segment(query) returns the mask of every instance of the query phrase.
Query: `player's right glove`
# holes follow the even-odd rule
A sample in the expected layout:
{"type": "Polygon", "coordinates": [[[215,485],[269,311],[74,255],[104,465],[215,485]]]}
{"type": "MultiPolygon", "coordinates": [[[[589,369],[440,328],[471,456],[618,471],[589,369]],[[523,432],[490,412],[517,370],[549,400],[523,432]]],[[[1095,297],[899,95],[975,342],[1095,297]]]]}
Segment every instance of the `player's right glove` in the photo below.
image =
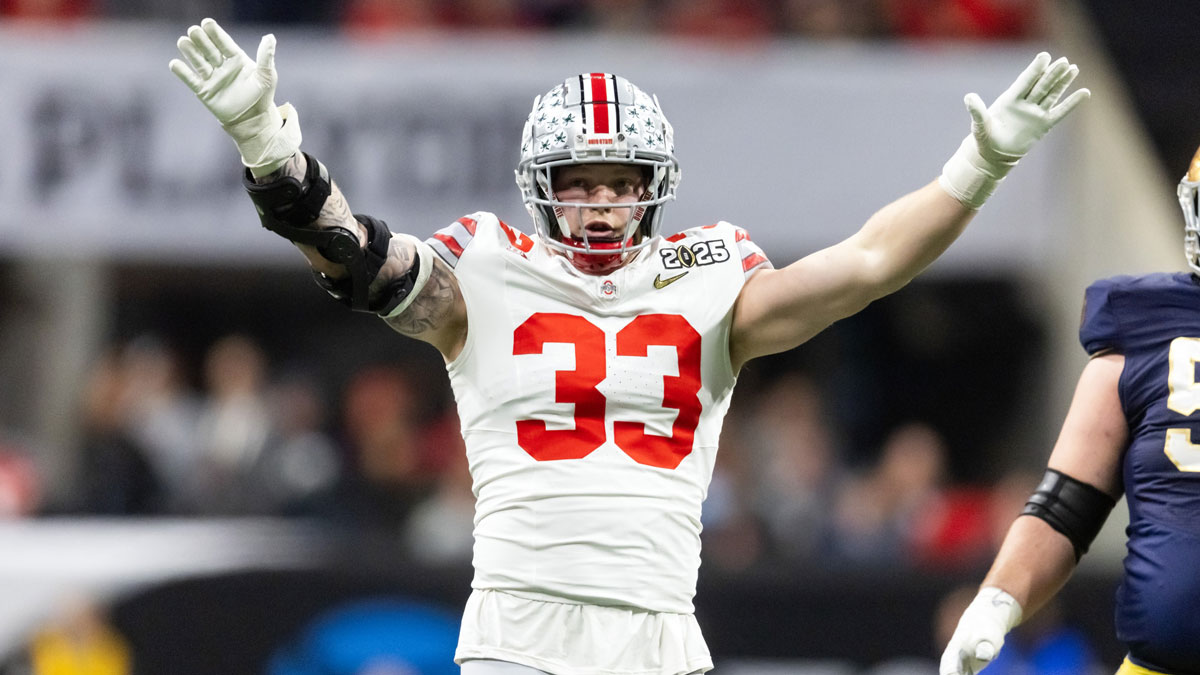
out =
{"type": "Polygon", "coordinates": [[[975,675],[995,658],[1003,644],[1005,636],[1022,619],[1022,608],[1010,594],[996,587],[983,587],[964,612],[940,660],[939,675],[975,675]]]}
{"type": "Polygon", "coordinates": [[[990,106],[985,108],[982,99],[975,93],[966,94],[964,101],[972,118],[972,130],[944,167],[939,182],[946,191],[968,207],[978,209],[995,190],[999,182],[1024,155],[1054,126],[1091,94],[1088,89],[1079,89],[1059,103],[1059,99],[1078,74],[1078,67],[1062,57],[1051,63],[1050,54],[1042,52],[990,106]]]}
{"type": "Polygon", "coordinates": [[[170,60],[169,69],[191,89],[217,119],[236,144],[243,162],[256,177],[267,175],[282,166],[298,149],[301,141],[298,116],[290,104],[278,107],[273,102],[278,77],[274,66],[275,38],[271,33],[262,37],[257,52],[257,61],[251,59],[213,19],[207,18],[198,26],[190,27],[186,36],[180,37],[176,45],[187,62],[177,59],[170,60]]]}

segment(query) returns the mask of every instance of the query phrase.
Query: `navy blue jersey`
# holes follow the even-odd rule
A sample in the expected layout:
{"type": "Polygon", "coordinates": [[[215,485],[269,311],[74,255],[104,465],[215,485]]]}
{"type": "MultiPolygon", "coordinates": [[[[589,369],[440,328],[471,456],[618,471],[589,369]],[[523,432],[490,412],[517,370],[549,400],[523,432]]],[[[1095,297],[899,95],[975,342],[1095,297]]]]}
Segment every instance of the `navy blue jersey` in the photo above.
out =
{"type": "Polygon", "coordinates": [[[1091,355],[1112,351],[1126,357],[1119,385],[1120,399],[1129,429],[1129,445],[1123,460],[1123,480],[1130,517],[1124,575],[1117,592],[1116,635],[1128,648],[1132,662],[1159,672],[1200,673],[1200,378],[1195,367],[1200,359],[1200,286],[1186,273],[1107,278],[1087,288],[1079,340],[1091,355]]]}

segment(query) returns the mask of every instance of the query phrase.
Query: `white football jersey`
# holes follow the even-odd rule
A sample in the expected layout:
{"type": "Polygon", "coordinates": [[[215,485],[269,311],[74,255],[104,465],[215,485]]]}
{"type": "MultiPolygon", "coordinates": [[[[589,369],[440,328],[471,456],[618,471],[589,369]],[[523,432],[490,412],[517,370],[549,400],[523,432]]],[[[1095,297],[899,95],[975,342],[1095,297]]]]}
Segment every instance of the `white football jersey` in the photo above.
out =
{"type": "Polygon", "coordinates": [[[426,240],[455,271],[468,311],[468,335],[462,352],[447,368],[455,394],[476,498],[473,587],[550,601],[634,607],[660,612],[691,613],[700,559],[701,506],[711,478],[720,430],[736,378],[729,359],[728,341],[733,304],[749,274],[771,264],[741,229],[724,222],[685,231],[644,248],[632,262],[604,277],[579,273],[568,260],[484,211],[461,219],[426,240]]]}

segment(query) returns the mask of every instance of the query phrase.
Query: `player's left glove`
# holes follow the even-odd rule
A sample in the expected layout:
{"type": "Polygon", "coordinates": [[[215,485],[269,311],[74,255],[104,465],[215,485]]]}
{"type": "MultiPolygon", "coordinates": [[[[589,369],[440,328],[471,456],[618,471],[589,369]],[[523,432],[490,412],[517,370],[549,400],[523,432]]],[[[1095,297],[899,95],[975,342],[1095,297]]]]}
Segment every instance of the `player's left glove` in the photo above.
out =
{"type": "Polygon", "coordinates": [[[964,101],[972,118],[972,130],[944,167],[939,182],[946,191],[968,207],[978,209],[995,190],[999,182],[1033,146],[1040,139],[1079,104],[1090,96],[1090,90],[1079,89],[1060,102],[1060,98],[1077,76],[1079,68],[1062,57],[1052,63],[1049,53],[1042,52],[990,106],[985,107],[981,98],[975,93],[966,94],[964,101]]]}
{"type": "Polygon", "coordinates": [[[1004,636],[1022,619],[1022,608],[1010,594],[996,587],[983,587],[964,612],[940,660],[939,675],[975,675],[994,659],[1004,642],[1004,636]]]}
{"type": "Polygon", "coordinates": [[[187,63],[179,59],[170,60],[169,69],[186,84],[217,119],[236,144],[245,164],[255,176],[264,176],[274,171],[295,153],[301,143],[298,116],[290,104],[279,107],[274,104],[277,76],[274,61],[276,41],[272,34],[264,35],[257,50],[257,60],[252,60],[213,18],[206,18],[177,41],[177,45],[187,63]]]}

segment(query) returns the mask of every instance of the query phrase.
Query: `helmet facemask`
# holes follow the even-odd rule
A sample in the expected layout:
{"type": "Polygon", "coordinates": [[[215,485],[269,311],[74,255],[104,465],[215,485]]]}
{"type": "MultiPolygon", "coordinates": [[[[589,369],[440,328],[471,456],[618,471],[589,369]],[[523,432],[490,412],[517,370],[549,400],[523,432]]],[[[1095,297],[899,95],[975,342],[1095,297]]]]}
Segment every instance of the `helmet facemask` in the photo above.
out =
{"type": "Polygon", "coordinates": [[[1181,180],[1177,188],[1177,193],[1185,221],[1184,234],[1185,255],[1189,266],[1195,274],[1200,275],[1200,150],[1198,150],[1192,161],[1188,171],[1181,180]]]}
{"type": "Polygon", "coordinates": [[[581,272],[604,274],[625,264],[641,249],[651,244],[661,230],[662,205],[674,198],[680,174],[673,152],[673,131],[661,113],[657,101],[621,77],[596,72],[571,78],[536,100],[523,132],[522,156],[516,172],[517,182],[540,239],[549,247],[565,255],[581,272]],[[641,167],[646,178],[644,191],[635,202],[593,204],[558,200],[553,189],[553,171],[566,165],[614,163],[641,167]],[[629,209],[630,216],[620,242],[599,243],[573,236],[565,214],[568,208],[629,209]]]}
{"type": "Polygon", "coordinates": [[[565,164],[558,163],[536,171],[538,194],[532,200],[538,207],[551,233],[546,244],[561,252],[578,268],[586,272],[602,274],[622,265],[633,257],[636,251],[648,245],[659,230],[661,210],[656,207],[665,201],[663,178],[666,172],[666,168],[642,165],[643,186],[635,201],[594,203],[562,200],[553,189],[554,172],[565,164]],[[573,235],[567,212],[577,208],[581,213],[584,209],[624,211],[629,213],[619,241],[598,242],[583,232],[581,236],[573,235]]]}

